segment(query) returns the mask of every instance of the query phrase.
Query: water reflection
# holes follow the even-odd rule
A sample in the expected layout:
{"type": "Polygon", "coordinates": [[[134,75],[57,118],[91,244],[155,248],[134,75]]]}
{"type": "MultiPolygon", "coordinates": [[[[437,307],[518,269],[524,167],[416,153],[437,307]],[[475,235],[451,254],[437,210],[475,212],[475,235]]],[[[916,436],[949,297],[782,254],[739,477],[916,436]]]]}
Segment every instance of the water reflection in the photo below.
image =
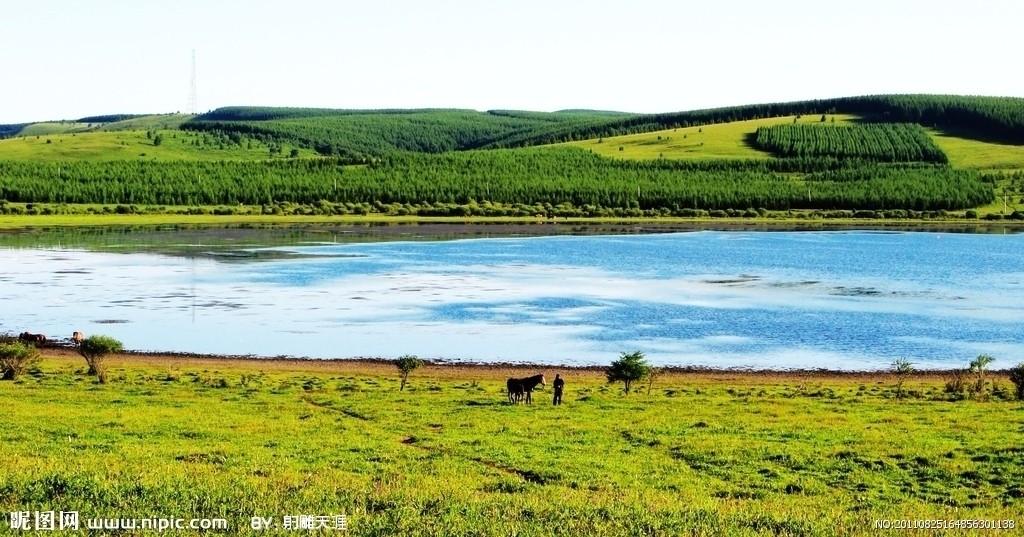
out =
{"type": "MultiPolygon", "coordinates": [[[[131,249],[14,248],[0,249],[0,291],[5,298],[0,330],[12,333],[28,330],[66,337],[74,330],[113,335],[133,349],[269,356],[287,355],[326,358],[412,354],[456,360],[605,364],[623,351],[642,349],[655,363],[733,367],[872,369],[888,367],[895,358],[908,358],[922,368],[960,367],[977,354],[988,353],[1011,362],[1024,355],[1023,235],[877,232],[706,232],[646,235],[556,236],[385,242],[310,243],[305,235],[267,241],[242,234],[216,247],[203,247],[214,255],[182,255],[179,250],[130,254],[131,249]]],[[[192,243],[193,237],[167,237],[161,246],[192,243]]]]}

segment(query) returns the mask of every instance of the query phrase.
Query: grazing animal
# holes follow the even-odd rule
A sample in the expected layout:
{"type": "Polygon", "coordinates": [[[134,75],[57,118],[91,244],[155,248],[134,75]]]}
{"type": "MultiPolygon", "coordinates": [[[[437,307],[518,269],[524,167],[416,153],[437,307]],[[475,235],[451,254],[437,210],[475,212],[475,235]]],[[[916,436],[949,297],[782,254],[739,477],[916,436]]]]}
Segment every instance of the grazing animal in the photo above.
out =
{"type": "Polygon", "coordinates": [[[525,403],[528,404],[532,403],[532,392],[538,385],[545,386],[545,379],[543,374],[539,374],[534,376],[520,379],[510,378],[507,382],[508,393],[510,401],[514,403],[522,401],[525,393],[525,403]]]}
{"type": "Polygon", "coordinates": [[[80,347],[81,343],[85,338],[84,334],[78,331],[74,331],[71,340],[75,347],[80,347]]]}
{"type": "Polygon", "coordinates": [[[510,378],[507,382],[509,404],[515,404],[522,401],[525,392],[522,383],[517,379],[510,378]]]}
{"type": "Polygon", "coordinates": [[[41,334],[33,334],[28,332],[24,332],[19,335],[19,340],[23,342],[37,345],[42,345],[46,343],[47,339],[45,335],[41,334]]]}

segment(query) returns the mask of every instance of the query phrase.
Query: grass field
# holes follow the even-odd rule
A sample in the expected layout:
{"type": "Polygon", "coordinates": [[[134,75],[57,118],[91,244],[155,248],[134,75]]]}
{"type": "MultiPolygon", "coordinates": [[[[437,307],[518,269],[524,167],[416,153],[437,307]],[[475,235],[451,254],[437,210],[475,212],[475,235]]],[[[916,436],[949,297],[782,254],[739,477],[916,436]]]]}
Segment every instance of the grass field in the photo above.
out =
{"type": "Polygon", "coordinates": [[[171,129],[177,129],[185,122],[196,116],[189,114],[159,114],[144,116],[122,121],[101,124],[97,124],[94,130],[101,131],[119,131],[171,129]]]}
{"type": "MultiPolygon", "coordinates": [[[[39,371],[0,385],[0,436],[5,447],[0,462],[0,511],[79,511],[83,517],[222,517],[229,522],[232,534],[247,534],[252,516],[273,517],[280,527],[284,515],[347,515],[351,535],[875,535],[874,520],[915,518],[1021,520],[1024,474],[1023,403],[994,397],[987,401],[950,401],[937,375],[910,380],[910,399],[894,400],[892,379],[883,374],[845,376],[741,373],[671,374],[626,396],[618,385],[606,385],[599,371],[544,369],[550,380],[558,372],[568,380],[564,406],[550,406],[550,391],[539,391],[535,406],[509,406],[504,395],[504,377],[532,375],[534,368],[428,366],[412,374],[410,387],[400,393],[396,371],[390,364],[112,357],[111,384],[100,385],[84,374],[84,360],[67,354],[49,356],[39,371]]],[[[962,535],[974,532],[954,531],[928,534],[962,535]]]]}
{"type": "MultiPolygon", "coordinates": [[[[1024,171],[1024,145],[1017,145],[974,140],[964,138],[937,131],[931,129],[930,133],[937,144],[948,155],[951,165],[958,168],[965,168],[996,172],[1015,172],[1024,171]]],[[[979,214],[1004,213],[1008,214],[1018,210],[1024,210],[1024,192],[1019,184],[1012,184],[1008,181],[1001,181],[996,184],[996,199],[993,203],[977,208],[979,214]]]]}
{"type": "MultiPolygon", "coordinates": [[[[172,130],[156,131],[163,135],[163,144],[156,146],[145,130],[118,130],[112,131],[18,137],[0,140],[0,159],[54,162],[73,160],[99,160],[108,161],[142,159],[219,161],[224,160],[261,160],[270,158],[267,146],[253,140],[251,149],[237,144],[223,145],[206,141],[200,145],[192,145],[204,139],[204,135],[184,131],[172,130]]],[[[317,155],[314,151],[301,149],[299,157],[312,157],[317,155]]],[[[288,148],[282,152],[286,157],[289,153],[288,148]]]]}
{"type": "Polygon", "coordinates": [[[75,132],[84,132],[93,128],[93,125],[85,123],[80,123],[72,121],[62,121],[60,122],[41,122],[28,125],[21,130],[17,135],[32,136],[63,134],[69,134],[75,132]]]}
{"type": "Polygon", "coordinates": [[[1014,171],[1024,170],[1024,145],[1006,144],[969,139],[955,136],[932,129],[930,133],[937,144],[949,157],[951,166],[983,170],[1014,171]]]}
{"type": "Polygon", "coordinates": [[[39,122],[26,125],[16,136],[36,136],[105,131],[118,131],[172,129],[177,129],[183,123],[194,117],[194,115],[173,113],[175,114],[154,114],[116,122],[102,123],[97,122],[93,123],[70,121],[39,122]]]}
{"type": "MultiPolygon", "coordinates": [[[[228,143],[214,135],[176,130],[180,125],[193,116],[180,114],[146,116],[107,124],[65,122],[39,123],[28,126],[24,132],[34,134],[0,140],[0,160],[43,162],[145,160],[182,161],[227,161],[279,159],[286,158],[292,148],[284,147],[272,156],[267,146],[259,141],[246,139],[240,144],[228,143]],[[149,136],[156,131],[162,134],[163,143],[157,147],[149,136]]],[[[749,146],[749,139],[759,126],[794,123],[820,124],[821,116],[808,114],[800,117],[791,116],[666,130],[642,134],[601,138],[569,143],[608,157],[627,159],[680,159],[703,160],[728,159],[767,159],[773,156],[749,146]]],[[[948,157],[953,167],[990,171],[1011,172],[1024,170],[1024,146],[974,140],[933,129],[928,131],[948,157]]],[[[1004,180],[996,183],[994,202],[974,209],[983,217],[993,214],[1009,215],[1015,211],[1024,210],[1024,185],[1004,180]]],[[[858,121],[856,115],[826,115],[826,123],[849,124],[858,121]]],[[[299,149],[300,158],[320,158],[313,150],[299,149]]]]}
{"type": "MultiPolygon", "coordinates": [[[[820,123],[821,115],[799,117],[791,116],[665,130],[654,132],[572,142],[565,144],[589,149],[600,155],[617,158],[638,159],[725,159],[770,158],[772,154],[753,148],[747,141],[748,136],[752,136],[758,127],[794,123],[820,123]]],[[[857,120],[854,115],[827,115],[828,123],[834,117],[836,124],[850,123],[857,120]]]]}

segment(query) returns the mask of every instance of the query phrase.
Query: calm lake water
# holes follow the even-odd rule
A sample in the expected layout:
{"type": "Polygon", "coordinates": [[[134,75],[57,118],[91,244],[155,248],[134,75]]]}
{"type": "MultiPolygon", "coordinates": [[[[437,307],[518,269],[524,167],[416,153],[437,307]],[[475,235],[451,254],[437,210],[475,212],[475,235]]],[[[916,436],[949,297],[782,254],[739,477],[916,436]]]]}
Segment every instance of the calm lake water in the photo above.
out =
{"type": "Polygon", "coordinates": [[[117,336],[129,349],[242,355],[335,358],[360,356],[393,358],[408,353],[431,359],[562,364],[606,364],[624,351],[642,350],[657,364],[768,368],[883,369],[897,358],[908,358],[920,368],[962,367],[979,353],[993,354],[1002,368],[1024,360],[1024,235],[857,231],[817,232],[701,231],[646,235],[508,237],[455,240],[254,245],[198,256],[85,249],[65,246],[0,246],[0,332],[35,331],[66,338],[73,330],[117,336]]]}

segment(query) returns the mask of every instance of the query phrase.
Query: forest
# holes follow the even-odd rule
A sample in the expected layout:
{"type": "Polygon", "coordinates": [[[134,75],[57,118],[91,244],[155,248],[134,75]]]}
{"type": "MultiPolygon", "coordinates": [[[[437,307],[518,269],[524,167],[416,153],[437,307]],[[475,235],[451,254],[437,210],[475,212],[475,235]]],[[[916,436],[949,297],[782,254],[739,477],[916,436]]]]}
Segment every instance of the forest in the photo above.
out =
{"type": "MultiPolygon", "coordinates": [[[[970,209],[992,203],[1005,176],[953,168],[925,127],[967,138],[1024,144],[1024,98],[891,95],[761,104],[664,114],[639,114],[586,110],[539,112],[507,110],[478,111],[450,109],[386,110],[344,110],[272,107],[225,107],[194,117],[182,116],[180,127],[152,126],[135,159],[101,162],[97,159],[0,159],[0,204],[110,204],[178,206],[328,204],[339,210],[352,210],[351,204],[389,212],[399,205],[406,214],[434,214],[437,205],[515,207],[515,214],[537,214],[537,206],[570,207],[582,214],[605,214],[610,210],[646,211],[658,214],[689,215],[694,211],[815,209],[944,211],[970,209]],[[596,155],[582,148],[539,146],[551,143],[752,119],[809,116],[813,121],[762,127],[744,143],[775,156],[754,158],[633,160],[596,155]],[[173,132],[178,128],[194,133],[193,146],[175,145],[184,153],[172,159],[147,156],[146,145],[168,138],[156,131],[173,132]],[[235,146],[255,151],[233,161],[188,159],[189,151],[200,151],[211,142],[221,150],[235,146]],[[854,115],[853,124],[831,124],[826,117],[837,114],[854,115]],[[306,157],[298,149],[315,151],[320,157],[306,157]]],[[[120,114],[79,119],[100,126],[142,115],[120,114]]],[[[0,135],[16,136],[20,125],[3,125],[0,135]]]]}
{"type": "Polygon", "coordinates": [[[570,147],[393,155],[362,166],[350,166],[333,159],[221,162],[79,162],[59,164],[0,162],[0,199],[25,203],[201,205],[273,204],[284,201],[307,204],[320,202],[398,204],[468,204],[476,202],[606,208],[634,208],[678,214],[687,209],[721,210],[730,208],[797,209],[876,209],[953,210],[976,206],[993,200],[991,181],[978,173],[937,165],[878,165],[862,162],[843,164],[834,159],[831,166],[811,166],[802,173],[794,173],[801,160],[786,165],[761,162],[695,163],[613,160],[570,147]]]}
{"type": "Polygon", "coordinates": [[[919,162],[948,163],[947,157],[919,125],[908,123],[882,123],[839,127],[802,124],[780,125],[757,128],[754,145],[782,157],[816,157],[855,158],[880,162],[919,162]]]}
{"type": "Polygon", "coordinates": [[[0,139],[11,136],[15,135],[29,124],[24,123],[19,124],[0,124],[0,139]]]}
{"type": "Polygon", "coordinates": [[[665,129],[775,117],[842,113],[859,115],[869,122],[912,123],[948,130],[966,137],[1009,143],[1024,143],[1024,98],[1012,97],[987,97],[936,95],[876,95],[815,100],[747,105],[673,113],[642,115],[613,119],[602,124],[586,126],[569,126],[544,132],[532,132],[519,136],[511,136],[501,141],[500,145],[506,147],[543,144],[647,132],[665,129]]]}
{"type": "Polygon", "coordinates": [[[182,125],[183,129],[257,137],[266,142],[294,144],[316,150],[324,155],[361,158],[387,155],[401,151],[432,152],[523,147],[684,127],[790,115],[857,114],[867,123],[912,123],[951,130],[961,135],[1017,143],[1024,142],[1024,99],[1016,98],[922,95],[885,95],[749,105],[663,114],[635,114],[581,110],[546,113],[497,110],[482,112],[467,110],[342,110],[299,108],[227,107],[196,117],[182,125]]]}
{"type": "Polygon", "coordinates": [[[259,108],[231,107],[196,117],[181,127],[188,130],[249,136],[267,143],[289,143],[316,150],[320,155],[353,158],[381,156],[399,152],[424,152],[433,153],[475,149],[487,146],[503,147],[502,140],[511,136],[550,130],[601,124],[622,114],[594,112],[571,112],[551,113],[496,111],[486,113],[469,110],[381,110],[377,111],[259,108]]]}

